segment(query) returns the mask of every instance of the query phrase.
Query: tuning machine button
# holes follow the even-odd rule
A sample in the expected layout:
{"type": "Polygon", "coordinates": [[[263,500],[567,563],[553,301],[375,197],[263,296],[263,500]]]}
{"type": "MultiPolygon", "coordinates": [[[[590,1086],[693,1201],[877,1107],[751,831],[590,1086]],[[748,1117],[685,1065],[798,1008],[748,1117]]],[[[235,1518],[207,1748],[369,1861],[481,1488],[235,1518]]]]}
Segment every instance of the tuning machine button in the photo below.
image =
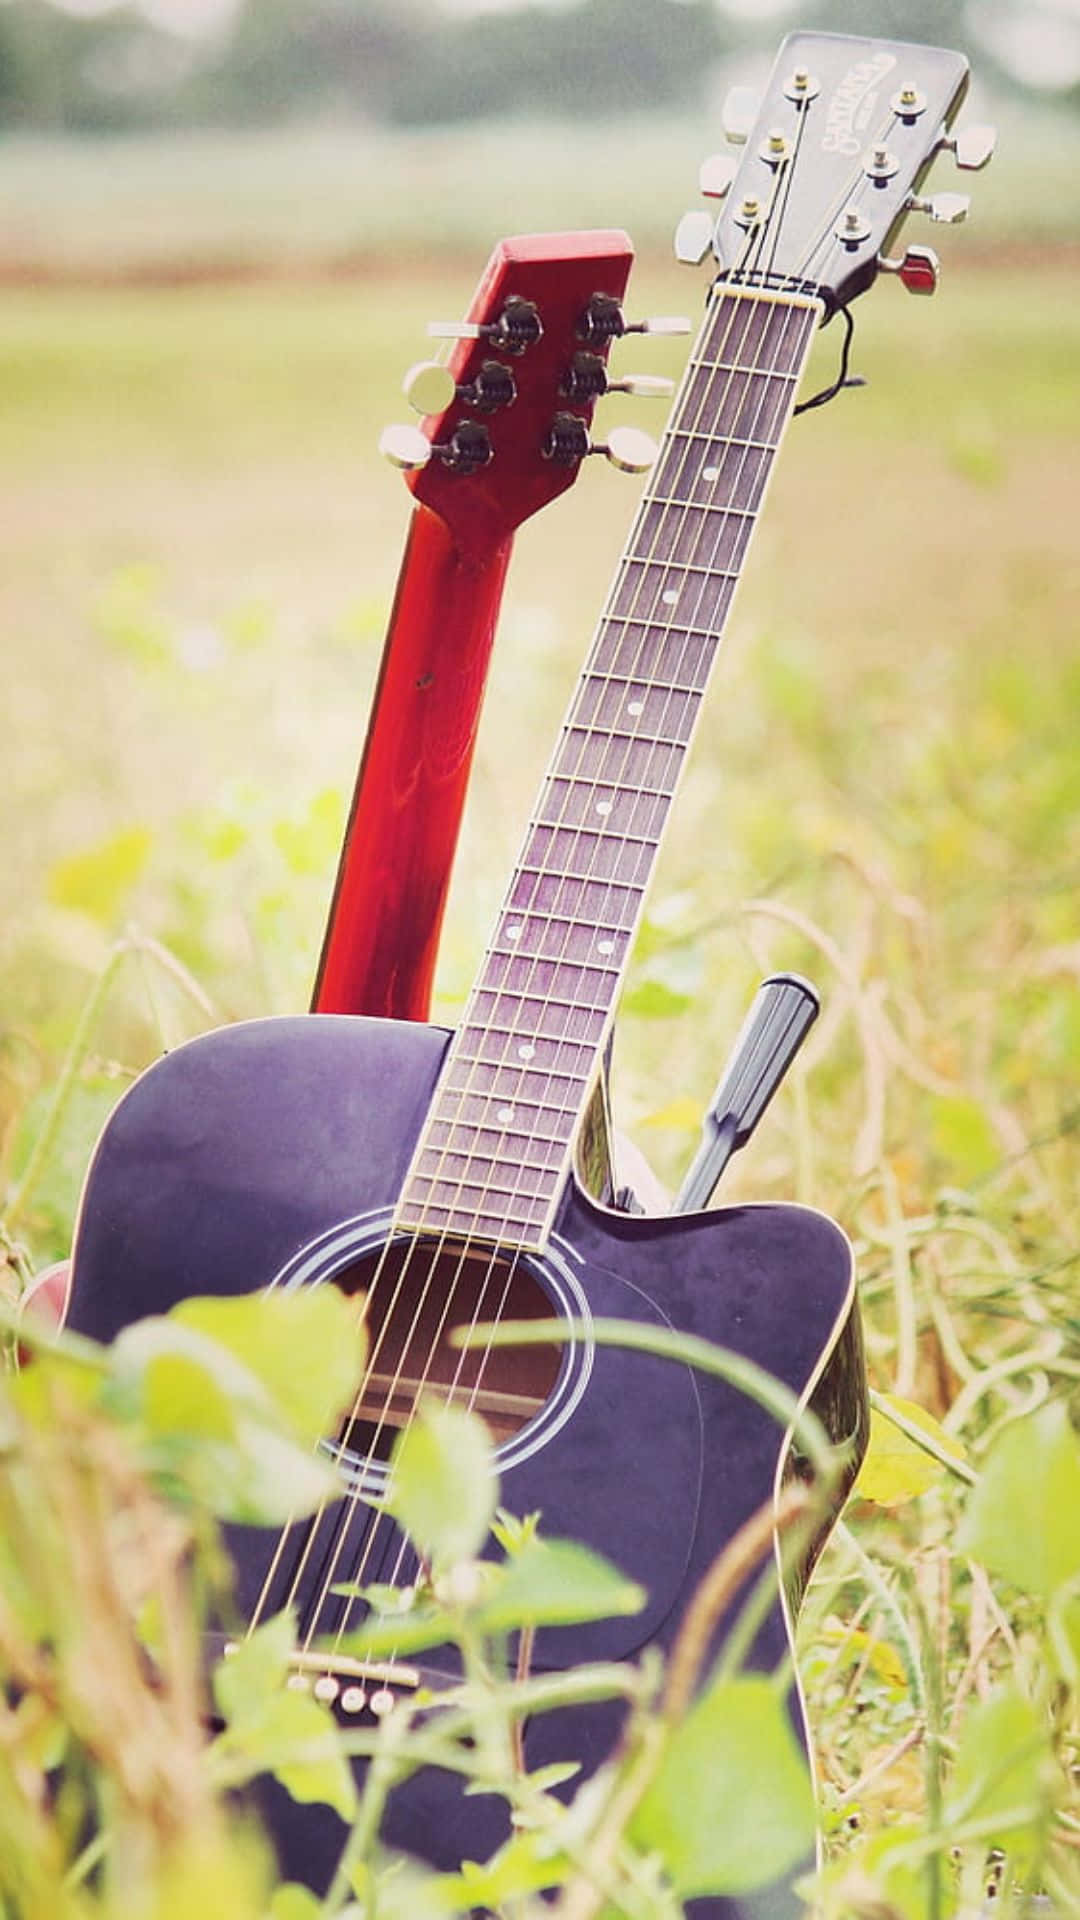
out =
{"type": "Polygon", "coordinates": [[[996,127],[988,124],[973,124],[960,129],[956,135],[944,134],[939,143],[939,150],[951,152],[958,167],[964,170],[980,170],[988,164],[995,151],[997,135],[996,127]]]}
{"type": "Polygon", "coordinates": [[[926,198],[916,195],[909,196],[906,205],[907,210],[927,215],[934,223],[958,224],[966,219],[970,208],[970,196],[956,193],[943,193],[926,198]]]}
{"type": "Polygon", "coordinates": [[[520,296],[512,295],[508,299],[497,319],[488,323],[445,321],[429,322],[427,330],[429,337],[443,339],[487,339],[508,353],[518,355],[541,339],[543,331],[538,309],[534,303],[520,296]]]}
{"type": "Polygon", "coordinates": [[[658,457],[659,449],[652,437],[636,427],[627,425],[612,428],[605,444],[592,446],[589,452],[604,455],[611,464],[620,471],[632,474],[644,473],[653,467],[658,457]]]}
{"type": "Polygon", "coordinates": [[[674,251],[676,259],[681,263],[697,266],[712,251],[714,239],[714,221],[712,216],[702,210],[689,210],[680,219],[674,235],[674,251]]]}
{"type": "Polygon", "coordinates": [[[938,284],[939,268],[938,257],[932,248],[920,246],[910,246],[901,258],[895,259],[879,256],[878,265],[881,270],[896,274],[909,293],[927,296],[935,292],[938,284]]]}
{"type": "Polygon", "coordinates": [[[738,169],[738,160],[732,155],[721,152],[709,156],[702,162],[699,172],[699,190],[703,197],[713,199],[722,199],[728,192],[738,169]]]}
{"type": "Polygon", "coordinates": [[[745,86],[735,86],[729,89],[722,108],[721,119],[725,136],[731,144],[744,144],[748,141],[760,108],[760,96],[755,89],[745,86]]]}
{"type": "Polygon", "coordinates": [[[487,430],[477,422],[462,421],[454,429],[446,442],[431,443],[420,428],[407,425],[391,425],[384,429],[379,440],[379,450],[390,463],[404,471],[418,471],[426,467],[434,455],[451,471],[463,474],[470,473],[487,464],[493,454],[487,430]]]}
{"type": "Polygon", "coordinates": [[[410,368],[404,377],[403,390],[407,400],[417,413],[426,416],[443,412],[454,400],[457,389],[453,376],[445,364],[437,361],[422,361],[410,368]]]}

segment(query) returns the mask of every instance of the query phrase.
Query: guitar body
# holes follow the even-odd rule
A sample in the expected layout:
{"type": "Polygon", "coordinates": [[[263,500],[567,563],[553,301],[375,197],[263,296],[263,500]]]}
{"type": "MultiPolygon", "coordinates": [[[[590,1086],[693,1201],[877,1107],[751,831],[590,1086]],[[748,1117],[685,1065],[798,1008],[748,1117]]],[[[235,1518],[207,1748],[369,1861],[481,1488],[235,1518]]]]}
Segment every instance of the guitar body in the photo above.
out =
{"type": "MultiPolygon", "coordinates": [[[[333,1281],[381,1245],[450,1040],[440,1028],[344,1016],[304,1016],[243,1024],[199,1038],[162,1059],[125,1096],[102,1136],[88,1177],[74,1248],[69,1325],[100,1340],[190,1294],[333,1281]]],[[[639,1617],[538,1634],[534,1667],[628,1657],[647,1641],[669,1644],[689,1595],[718,1549],[774,1491],[785,1439],[769,1416],[725,1385],[655,1357],[577,1342],[569,1349],[543,1412],[502,1448],[502,1503],[520,1514],[540,1509],[546,1534],[582,1539],[642,1583],[650,1599],[639,1617]]],[[[529,1260],[547,1307],[569,1317],[616,1316],[704,1335],[759,1363],[814,1403],[837,1439],[861,1436],[865,1415],[849,1247],[831,1220],[798,1206],[757,1206],[663,1219],[618,1214],[570,1182],[547,1251],[529,1260]]],[[[457,1782],[432,1773],[397,1796],[386,1838],[447,1867],[458,1865],[464,1831],[469,1855],[483,1858],[503,1837],[501,1802],[461,1801],[457,1782]]],[[[304,1632],[320,1607],[319,1631],[333,1631],[342,1602],[322,1599],[327,1553],[309,1554],[306,1581],[290,1590],[292,1555],[266,1596],[262,1586],[279,1535],[244,1529],[232,1533],[239,1596],[247,1613],[294,1600],[304,1632]]],[[[578,1757],[589,1771],[611,1750],[621,1708],[540,1717],[527,1736],[528,1763],[578,1757]]],[[[281,1805],[273,1821],[286,1871],[321,1885],[330,1875],[342,1835],[332,1815],[281,1805]]],[[[357,1501],[335,1579],[348,1580],[364,1554],[371,1509],[357,1501]]],[[[786,1620],[777,1604],[762,1630],[754,1658],[772,1666],[787,1650],[786,1620]]],[[[700,1914],[787,1913],[790,1896],[779,1889],[765,1908],[715,1900],[693,1904],[700,1914]]],[[[403,1544],[388,1531],[364,1578],[385,1579],[403,1544]]],[[[329,1539],[345,1511],[324,1521],[329,1539]]]]}

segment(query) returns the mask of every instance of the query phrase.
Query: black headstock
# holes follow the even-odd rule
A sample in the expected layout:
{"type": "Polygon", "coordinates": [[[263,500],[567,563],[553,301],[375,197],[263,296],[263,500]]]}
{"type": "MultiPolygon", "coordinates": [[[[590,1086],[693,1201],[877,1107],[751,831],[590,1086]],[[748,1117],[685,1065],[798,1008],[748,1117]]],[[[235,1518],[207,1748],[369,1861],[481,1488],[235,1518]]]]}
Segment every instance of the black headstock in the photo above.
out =
{"type": "MultiPolygon", "coordinates": [[[[726,193],[713,238],[721,279],[730,282],[819,293],[829,311],[845,305],[872,281],[938,150],[951,143],[947,133],[967,90],[970,67],[962,54],[939,48],[851,36],[798,32],[783,41],[757,113],[744,127],[729,128],[729,136],[746,142],[730,183],[704,184],[704,192],[726,193]]],[[[960,218],[967,202],[955,195],[923,208],[937,218],[960,218]]]]}

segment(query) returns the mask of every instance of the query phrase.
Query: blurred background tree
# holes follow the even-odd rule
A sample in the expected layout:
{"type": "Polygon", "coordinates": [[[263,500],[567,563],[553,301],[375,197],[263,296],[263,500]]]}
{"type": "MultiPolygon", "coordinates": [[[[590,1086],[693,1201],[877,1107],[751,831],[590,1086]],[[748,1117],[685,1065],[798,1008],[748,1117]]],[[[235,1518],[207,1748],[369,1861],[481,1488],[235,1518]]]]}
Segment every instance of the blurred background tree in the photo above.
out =
{"type": "MultiPolygon", "coordinates": [[[[735,49],[771,44],[796,11],[791,5],[712,0],[520,0],[288,0],[6,0],[0,0],[0,125],[86,131],[151,125],[268,124],[312,114],[387,124],[437,123],[521,109],[590,113],[701,98],[713,61],[735,49]]],[[[1074,95],[1080,67],[1080,10],[1073,0],[1041,0],[1021,6],[1005,0],[974,6],[958,0],[863,0],[856,11],[859,32],[968,47],[1002,79],[1019,86],[1040,79],[1074,95]]],[[[851,0],[821,0],[807,25],[846,32],[854,25],[851,0]]]]}

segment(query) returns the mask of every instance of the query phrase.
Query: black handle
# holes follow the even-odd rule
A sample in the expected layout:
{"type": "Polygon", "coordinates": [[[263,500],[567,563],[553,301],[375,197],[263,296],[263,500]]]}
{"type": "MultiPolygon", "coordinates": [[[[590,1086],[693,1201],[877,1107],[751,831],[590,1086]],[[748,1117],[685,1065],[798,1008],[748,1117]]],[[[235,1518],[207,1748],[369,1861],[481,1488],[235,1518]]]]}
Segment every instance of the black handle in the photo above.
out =
{"type": "Polygon", "coordinates": [[[687,1212],[706,1207],[729,1157],[749,1140],[820,1010],[820,1000],[813,986],[799,975],[781,972],[764,979],[752,1004],[704,1118],[702,1143],[673,1204],[673,1212],[687,1212]]]}

